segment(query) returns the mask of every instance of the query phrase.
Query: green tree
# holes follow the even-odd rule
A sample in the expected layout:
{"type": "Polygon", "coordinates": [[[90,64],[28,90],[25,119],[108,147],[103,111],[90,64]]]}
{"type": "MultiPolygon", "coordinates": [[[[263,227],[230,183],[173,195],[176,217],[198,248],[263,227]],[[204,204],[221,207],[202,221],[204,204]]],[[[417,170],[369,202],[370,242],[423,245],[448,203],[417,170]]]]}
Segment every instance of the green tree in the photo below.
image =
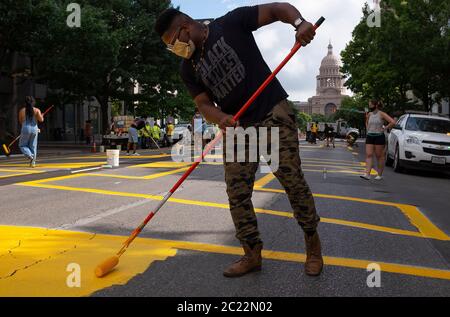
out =
{"type": "Polygon", "coordinates": [[[342,70],[347,78],[346,84],[353,92],[361,94],[365,99],[374,98],[383,99],[388,111],[401,111],[415,106],[407,100],[407,91],[412,91],[421,100],[423,110],[429,111],[432,104],[450,95],[450,32],[448,24],[450,13],[450,3],[446,0],[425,1],[421,0],[383,0],[381,4],[381,27],[368,27],[366,22],[368,17],[372,12],[366,4],[363,10],[364,16],[353,32],[353,38],[342,53],[343,66],[342,70]]]}
{"type": "Polygon", "coordinates": [[[356,95],[352,97],[347,97],[342,100],[342,104],[340,109],[334,114],[333,118],[334,122],[341,119],[346,121],[350,126],[361,130],[365,130],[365,111],[368,106],[368,100],[361,95],[356,95]]]}
{"type": "MultiPolygon", "coordinates": [[[[120,0],[103,1],[95,0],[77,0],[81,7],[81,27],[69,28],[66,23],[69,0],[19,1],[7,0],[0,5],[1,12],[7,12],[7,19],[0,16],[0,39],[7,39],[8,43],[3,49],[25,52],[32,57],[35,67],[31,75],[36,80],[43,80],[49,85],[52,98],[62,103],[72,100],[79,102],[94,95],[101,105],[103,129],[107,130],[109,102],[115,100],[125,101],[126,112],[150,114],[162,118],[168,115],[176,115],[184,111],[183,103],[179,103],[175,93],[184,89],[178,74],[179,60],[166,50],[165,46],[153,30],[153,26],[159,13],[170,6],[170,0],[152,0],[142,1],[120,0]],[[140,93],[134,95],[134,87],[138,81],[142,87],[140,93]],[[5,27],[17,26],[17,32],[4,32],[5,27]],[[134,109],[135,101],[138,106],[134,109]]],[[[187,109],[193,105],[186,103],[187,109]]]]}
{"type": "Polygon", "coordinates": [[[307,124],[308,122],[312,122],[312,118],[309,114],[302,112],[297,112],[296,116],[299,127],[299,128],[302,132],[306,132],[307,124]]]}

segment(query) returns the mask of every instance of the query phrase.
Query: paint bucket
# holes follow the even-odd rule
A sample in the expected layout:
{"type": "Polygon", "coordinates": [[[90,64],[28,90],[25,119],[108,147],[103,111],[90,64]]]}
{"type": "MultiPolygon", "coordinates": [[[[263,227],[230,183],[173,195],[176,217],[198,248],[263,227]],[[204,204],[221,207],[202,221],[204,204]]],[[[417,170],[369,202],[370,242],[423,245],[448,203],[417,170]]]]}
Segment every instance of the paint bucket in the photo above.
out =
{"type": "Polygon", "coordinates": [[[107,164],[112,166],[113,167],[119,167],[119,163],[120,151],[118,150],[107,150],[107,164]]]}

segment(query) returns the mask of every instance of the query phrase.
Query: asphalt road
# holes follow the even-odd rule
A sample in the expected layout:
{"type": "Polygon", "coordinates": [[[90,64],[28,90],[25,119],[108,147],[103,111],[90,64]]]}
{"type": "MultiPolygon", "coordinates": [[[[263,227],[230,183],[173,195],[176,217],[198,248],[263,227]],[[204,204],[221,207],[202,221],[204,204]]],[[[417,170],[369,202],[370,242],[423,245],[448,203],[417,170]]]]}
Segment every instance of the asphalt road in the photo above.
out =
{"type": "Polygon", "coordinates": [[[220,163],[202,164],[182,186],[125,254],[116,270],[104,279],[95,279],[93,272],[96,264],[117,252],[125,238],[138,225],[179,178],[188,165],[171,162],[170,156],[146,151],[142,157],[121,157],[121,167],[117,169],[102,169],[72,174],[76,171],[100,167],[105,163],[105,155],[97,154],[41,158],[37,169],[31,170],[21,158],[0,159],[0,260],[4,264],[0,270],[0,296],[22,295],[67,296],[275,296],[450,296],[450,219],[448,195],[450,188],[450,177],[427,173],[396,174],[388,167],[383,181],[365,181],[359,178],[364,168],[362,144],[350,150],[342,143],[335,149],[301,143],[301,154],[305,176],[312,189],[322,222],[319,228],[326,265],[321,277],[307,277],[303,271],[305,249],[302,232],[292,217],[290,205],[277,180],[270,174],[258,174],[253,201],[256,208],[265,249],[263,271],[237,279],[225,279],[221,270],[237,259],[240,251],[227,205],[223,169],[220,163]],[[81,287],[68,286],[68,265],[72,263],[79,263],[81,270],[81,287]],[[372,262],[380,266],[379,287],[368,287],[367,280],[373,272],[366,269],[372,262]]]}

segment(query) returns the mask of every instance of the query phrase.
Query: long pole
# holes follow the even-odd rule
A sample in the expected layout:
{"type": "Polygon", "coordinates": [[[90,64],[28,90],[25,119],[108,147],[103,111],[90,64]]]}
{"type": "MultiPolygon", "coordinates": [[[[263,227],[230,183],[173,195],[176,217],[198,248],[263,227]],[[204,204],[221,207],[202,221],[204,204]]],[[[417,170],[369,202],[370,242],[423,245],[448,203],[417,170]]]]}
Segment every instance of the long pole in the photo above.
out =
{"type": "MultiPolygon", "coordinates": [[[[203,153],[178,181],[159,203],[154,211],[150,212],[143,222],[137,227],[126,241],[123,246],[117,254],[119,258],[133,241],[142,231],[145,227],[182,184],[198,166],[202,162],[204,158],[223,136],[223,132],[221,130],[214,140],[209,143],[203,153]]],[[[256,99],[272,81],[281,70],[298,51],[301,47],[301,43],[297,42],[291,50],[289,54],[264,82],[233,118],[236,122],[246,111],[256,99]]],[[[314,31],[326,20],[322,17],[314,24],[314,31]]]]}

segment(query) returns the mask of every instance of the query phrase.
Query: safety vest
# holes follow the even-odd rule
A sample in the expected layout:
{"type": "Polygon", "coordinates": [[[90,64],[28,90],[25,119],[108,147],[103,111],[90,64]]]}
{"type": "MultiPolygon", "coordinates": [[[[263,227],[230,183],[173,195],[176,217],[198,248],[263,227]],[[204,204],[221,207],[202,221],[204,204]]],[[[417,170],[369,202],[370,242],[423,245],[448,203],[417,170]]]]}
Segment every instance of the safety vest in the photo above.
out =
{"type": "Polygon", "coordinates": [[[161,130],[160,129],[157,125],[155,125],[152,130],[152,137],[157,140],[161,139],[160,138],[160,134],[161,130]]]}
{"type": "Polygon", "coordinates": [[[167,127],[167,135],[169,136],[173,136],[174,130],[174,126],[173,124],[169,124],[167,127]]]}
{"type": "Polygon", "coordinates": [[[142,131],[144,137],[148,137],[147,138],[151,136],[152,129],[150,125],[146,125],[141,131],[142,131]]]}

